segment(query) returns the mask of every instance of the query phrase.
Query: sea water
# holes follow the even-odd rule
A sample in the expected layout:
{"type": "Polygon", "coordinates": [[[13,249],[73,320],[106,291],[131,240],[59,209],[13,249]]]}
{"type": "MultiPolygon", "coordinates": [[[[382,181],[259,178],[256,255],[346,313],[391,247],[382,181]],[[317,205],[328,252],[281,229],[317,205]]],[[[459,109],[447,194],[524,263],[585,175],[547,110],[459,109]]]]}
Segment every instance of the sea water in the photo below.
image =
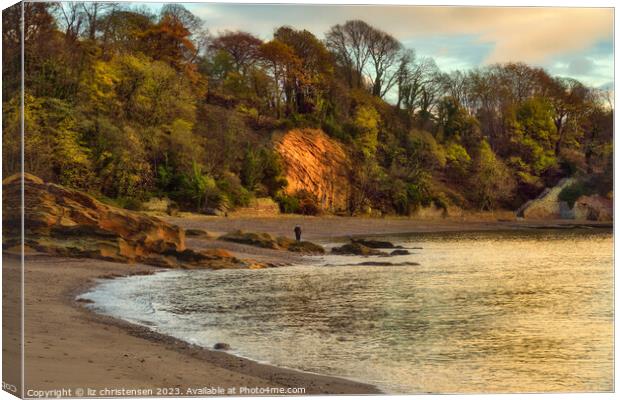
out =
{"type": "Polygon", "coordinates": [[[93,309],[205,347],[224,341],[230,345],[233,353],[273,365],[348,378],[373,384],[390,393],[558,392],[613,391],[613,238],[610,232],[567,231],[459,233],[403,235],[383,238],[409,249],[412,254],[387,258],[327,255],[309,258],[305,265],[259,270],[169,271],[149,276],[135,276],[103,282],[81,297],[93,300],[93,309]],[[355,266],[366,261],[420,264],[401,266],[355,266]]]}

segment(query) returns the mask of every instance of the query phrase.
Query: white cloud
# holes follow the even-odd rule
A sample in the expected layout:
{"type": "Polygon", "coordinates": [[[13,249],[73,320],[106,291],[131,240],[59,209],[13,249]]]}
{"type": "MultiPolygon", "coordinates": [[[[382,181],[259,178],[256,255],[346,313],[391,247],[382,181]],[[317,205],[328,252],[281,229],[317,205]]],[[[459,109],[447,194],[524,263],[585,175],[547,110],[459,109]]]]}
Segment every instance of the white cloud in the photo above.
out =
{"type": "Polygon", "coordinates": [[[296,5],[194,4],[191,8],[206,21],[208,27],[214,32],[229,29],[241,29],[256,33],[265,39],[269,38],[275,27],[287,24],[309,30],[320,37],[333,25],[351,19],[362,19],[404,40],[421,35],[475,35],[482,43],[492,42],[494,47],[485,61],[489,63],[510,61],[541,62],[555,55],[578,51],[598,41],[611,39],[613,27],[613,8],[509,7],[493,7],[355,6],[296,5]]]}

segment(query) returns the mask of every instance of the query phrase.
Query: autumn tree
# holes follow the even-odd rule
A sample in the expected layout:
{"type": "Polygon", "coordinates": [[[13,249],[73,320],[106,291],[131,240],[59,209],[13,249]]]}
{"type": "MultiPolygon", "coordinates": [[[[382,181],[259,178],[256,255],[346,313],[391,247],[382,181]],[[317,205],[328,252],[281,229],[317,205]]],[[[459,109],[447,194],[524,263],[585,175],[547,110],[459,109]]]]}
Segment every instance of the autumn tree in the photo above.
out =
{"type": "Polygon", "coordinates": [[[260,46],[260,54],[266,69],[268,70],[273,80],[273,84],[276,115],[279,119],[281,116],[281,105],[283,98],[287,105],[287,111],[290,111],[290,106],[292,101],[292,97],[286,97],[286,91],[287,81],[293,76],[299,73],[301,66],[301,61],[290,46],[277,39],[273,39],[272,41],[265,43],[260,46]]]}
{"type": "Polygon", "coordinates": [[[287,83],[285,90],[290,93],[286,96],[294,99],[297,113],[306,113],[315,111],[332,80],[333,69],[332,58],[325,46],[313,34],[306,30],[298,31],[288,27],[280,27],[274,34],[274,38],[284,43],[292,48],[302,67],[288,76],[287,83]]]}
{"type": "Polygon", "coordinates": [[[259,49],[262,43],[261,40],[249,33],[241,31],[226,31],[211,42],[209,46],[211,50],[226,52],[232,61],[234,69],[237,73],[245,76],[250,68],[259,60],[260,54],[259,49]]]}

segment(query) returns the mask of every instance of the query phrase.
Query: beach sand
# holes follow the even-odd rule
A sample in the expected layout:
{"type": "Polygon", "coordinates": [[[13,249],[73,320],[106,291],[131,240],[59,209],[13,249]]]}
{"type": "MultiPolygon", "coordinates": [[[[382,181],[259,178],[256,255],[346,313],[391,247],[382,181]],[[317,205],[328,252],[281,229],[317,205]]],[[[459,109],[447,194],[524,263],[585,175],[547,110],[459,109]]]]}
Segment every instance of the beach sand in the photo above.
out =
{"type": "MultiPolygon", "coordinates": [[[[293,371],[256,363],[219,351],[206,350],[125,322],[93,313],[76,300],[76,296],[95,283],[97,279],[137,273],[152,273],[158,269],[149,266],[121,264],[89,259],[73,259],[35,255],[26,257],[25,282],[25,390],[41,390],[91,388],[99,392],[105,388],[145,389],[172,388],[170,394],[187,395],[189,389],[200,389],[205,387],[236,388],[244,387],[279,388],[304,388],[306,394],[335,393],[378,393],[377,389],[371,386],[341,379],[293,371]]],[[[19,274],[19,257],[4,256],[4,276],[19,274]]],[[[4,368],[11,367],[5,363],[4,368]]]]}
{"type": "MultiPolygon", "coordinates": [[[[379,393],[378,389],[369,385],[337,378],[293,371],[257,363],[222,352],[203,349],[122,321],[93,313],[75,298],[100,280],[131,274],[148,274],[159,270],[151,266],[122,264],[90,259],[62,258],[32,253],[26,257],[25,280],[25,390],[73,389],[92,388],[101,396],[103,388],[152,389],[157,396],[156,389],[171,388],[168,394],[176,395],[199,394],[188,390],[208,387],[233,388],[247,387],[276,388],[304,388],[306,394],[342,394],[379,393]]],[[[487,221],[462,223],[458,221],[415,221],[403,219],[305,218],[227,218],[198,217],[181,219],[173,218],[167,219],[184,227],[200,228],[212,232],[226,232],[238,229],[267,232],[278,235],[292,235],[293,225],[300,224],[304,230],[304,239],[328,239],[340,236],[387,233],[501,229],[521,229],[533,224],[487,221]]],[[[188,239],[188,246],[196,248],[224,247],[239,256],[283,265],[302,261],[299,255],[214,240],[188,239]]],[[[9,308],[19,302],[19,295],[5,290],[3,328],[5,335],[5,348],[16,347],[20,340],[15,334],[19,327],[18,314],[9,308]]],[[[19,283],[20,256],[4,253],[3,274],[5,285],[19,283]]],[[[5,378],[17,379],[19,368],[4,359],[5,378]]]]}

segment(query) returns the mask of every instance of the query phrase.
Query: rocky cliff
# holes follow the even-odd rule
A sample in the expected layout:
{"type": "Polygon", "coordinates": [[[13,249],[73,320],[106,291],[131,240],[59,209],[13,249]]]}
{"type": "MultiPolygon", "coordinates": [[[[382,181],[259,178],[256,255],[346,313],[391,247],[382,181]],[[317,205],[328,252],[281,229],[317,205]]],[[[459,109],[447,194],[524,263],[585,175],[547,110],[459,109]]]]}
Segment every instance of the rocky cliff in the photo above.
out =
{"type": "Polygon", "coordinates": [[[535,199],[529,201],[519,208],[516,212],[517,217],[536,220],[555,219],[566,219],[600,221],[609,221],[613,220],[613,201],[599,195],[587,196],[580,196],[575,202],[572,208],[566,201],[561,201],[559,197],[562,190],[574,184],[576,180],[572,178],[567,178],[562,180],[554,187],[548,188],[535,199]]]}
{"type": "Polygon", "coordinates": [[[321,129],[296,129],[288,132],[276,141],[275,148],[280,155],[285,165],[288,184],[286,190],[288,194],[293,195],[301,190],[306,190],[315,195],[322,209],[332,211],[346,210],[350,189],[349,179],[350,167],[350,162],[341,144],[331,139],[321,129]]]}
{"type": "MultiPolygon", "coordinates": [[[[38,251],[70,257],[88,257],[120,262],[140,262],[163,267],[178,268],[237,268],[252,267],[251,263],[241,261],[221,250],[216,250],[196,252],[185,248],[185,235],[182,229],[154,217],[109,206],[82,192],[51,183],[47,183],[35,176],[27,174],[24,177],[24,195],[25,199],[24,218],[24,230],[25,245],[38,251]]],[[[17,174],[3,180],[3,247],[7,249],[20,244],[21,230],[21,217],[19,212],[21,204],[21,175],[17,174]]]]}

